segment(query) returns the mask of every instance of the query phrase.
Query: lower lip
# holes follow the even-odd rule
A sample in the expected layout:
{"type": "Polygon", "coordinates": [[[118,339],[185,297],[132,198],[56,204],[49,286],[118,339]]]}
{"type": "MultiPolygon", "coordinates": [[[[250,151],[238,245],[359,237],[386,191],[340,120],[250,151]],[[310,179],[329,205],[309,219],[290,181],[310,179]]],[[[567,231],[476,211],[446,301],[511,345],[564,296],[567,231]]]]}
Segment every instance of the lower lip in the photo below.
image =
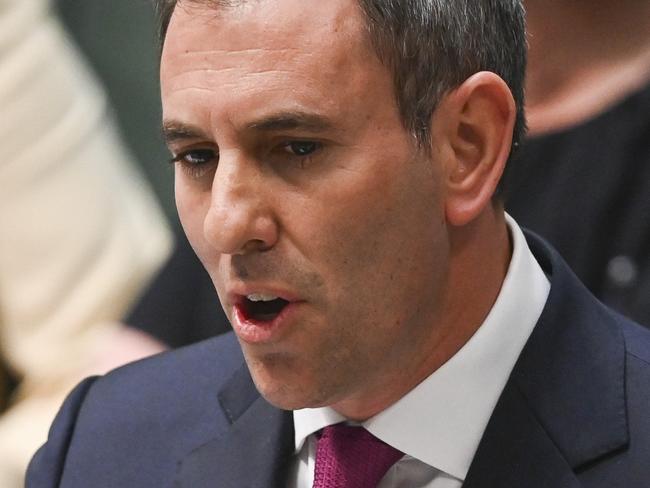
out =
{"type": "Polygon", "coordinates": [[[256,321],[246,317],[239,306],[234,306],[234,317],[233,326],[237,335],[242,341],[252,344],[258,344],[271,343],[277,341],[289,326],[291,317],[294,313],[299,302],[291,302],[282,309],[282,310],[272,321],[256,321]]]}

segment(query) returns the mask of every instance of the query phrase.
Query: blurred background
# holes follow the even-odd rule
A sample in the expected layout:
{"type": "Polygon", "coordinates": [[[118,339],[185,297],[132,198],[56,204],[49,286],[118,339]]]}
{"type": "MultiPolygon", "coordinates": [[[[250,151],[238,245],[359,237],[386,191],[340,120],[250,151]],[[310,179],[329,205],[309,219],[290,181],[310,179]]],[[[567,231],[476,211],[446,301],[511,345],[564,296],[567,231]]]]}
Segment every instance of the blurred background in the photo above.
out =
{"type": "Polygon", "coordinates": [[[178,225],[173,197],[173,168],[167,164],[170,155],[163,144],[160,133],[161,117],[159,90],[158,59],[159,50],[153,9],[151,0],[54,0],[54,6],[69,33],[76,42],[101,81],[106,90],[125,143],[130,149],[151,185],[161,206],[172,225],[178,225]]]}
{"type": "Polygon", "coordinates": [[[170,345],[144,331],[124,325],[124,319],[172,253],[174,238],[172,170],[165,162],[168,156],[159,139],[160,107],[157,83],[157,51],[152,6],[145,0],[101,1],[0,0],[0,146],[3,150],[0,166],[0,443],[0,485],[4,488],[22,487],[25,468],[34,451],[46,440],[47,429],[66,394],[81,378],[166,349],[170,345]]]}

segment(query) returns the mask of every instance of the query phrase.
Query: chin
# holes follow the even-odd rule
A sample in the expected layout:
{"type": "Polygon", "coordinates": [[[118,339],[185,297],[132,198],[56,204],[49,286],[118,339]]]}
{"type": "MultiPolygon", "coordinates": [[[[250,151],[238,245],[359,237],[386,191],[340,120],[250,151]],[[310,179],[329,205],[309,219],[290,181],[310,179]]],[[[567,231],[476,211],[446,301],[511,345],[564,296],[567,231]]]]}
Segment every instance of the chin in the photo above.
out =
{"type": "Polygon", "coordinates": [[[286,367],[279,367],[275,361],[272,368],[260,362],[248,366],[253,380],[258,391],[264,399],[274,406],[284,410],[296,410],[304,408],[313,408],[322,406],[326,403],[321,397],[321,393],[314,382],[309,380],[303,376],[296,376],[296,368],[286,367]]]}
{"type": "Polygon", "coordinates": [[[263,398],[272,405],[280,409],[287,410],[297,410],[305,408],[311,408],[315,406],[313,400],[309,395],[305,395],[304,392],[297,392],[293,386],[288,386],[285,384],[278,384],[274,382],[259,382],[254,379],[257,390],[263,398]]]}
{"type": "Polygon", "coordinates": [[[305,408],[309,408],[312,406],[305,399],[289,396],[277,391],[263,391],[258,389],[262,397],[270,404],[279,409],[288,411],[299,410],[305,408]]]}

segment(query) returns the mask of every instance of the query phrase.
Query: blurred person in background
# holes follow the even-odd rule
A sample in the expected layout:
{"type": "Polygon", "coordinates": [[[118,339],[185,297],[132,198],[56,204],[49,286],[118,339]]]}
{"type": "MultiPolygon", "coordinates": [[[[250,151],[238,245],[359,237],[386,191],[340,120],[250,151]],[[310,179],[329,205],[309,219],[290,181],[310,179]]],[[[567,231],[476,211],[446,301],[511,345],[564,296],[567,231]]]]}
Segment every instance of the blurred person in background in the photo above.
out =
{"type": "Polygon", "coordinates": [[[162,343],[139,331],[123,326],[119,320],[168,255],[171,241],[165,220],[142,176],[133,168],[132,159],[117,136],[103,93],[51,12],[46,0],[0,0],[0,138],[3,156],[0,170],[0,347],[4,365],[2,379],[5,386],[0,421],[0,486],[7,488],[22,486],[24,470],[31,455],[46,438],[48,427],[66,392],[82,377],[114,368],[121,364],[165,349],[162,343]]]}
{"type": "Polygon", "coordinates": [[[650,325],[650,2],[634,0],[611,2],[603,0],[526,0],[529,37],[529,66],[526,83],[529,136],[512,164],[507,209],[523,225],[541,234],[557,248],[583,282],[604,302],[645,325],[650,325]]]}

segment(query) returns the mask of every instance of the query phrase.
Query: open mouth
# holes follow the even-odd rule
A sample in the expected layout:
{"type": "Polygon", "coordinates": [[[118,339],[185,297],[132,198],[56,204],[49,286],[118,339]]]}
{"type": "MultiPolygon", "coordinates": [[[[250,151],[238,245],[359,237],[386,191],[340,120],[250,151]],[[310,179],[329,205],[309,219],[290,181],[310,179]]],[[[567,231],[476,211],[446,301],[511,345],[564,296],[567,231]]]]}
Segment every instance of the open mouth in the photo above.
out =
{"type": "Polygon", "coordinates": [[[247,320],[257,322],[270,322],[274,320],[290,302],[281,298],[261,295],[248,295],[240,302],[239,307],[243,317],[247,320]]]}

